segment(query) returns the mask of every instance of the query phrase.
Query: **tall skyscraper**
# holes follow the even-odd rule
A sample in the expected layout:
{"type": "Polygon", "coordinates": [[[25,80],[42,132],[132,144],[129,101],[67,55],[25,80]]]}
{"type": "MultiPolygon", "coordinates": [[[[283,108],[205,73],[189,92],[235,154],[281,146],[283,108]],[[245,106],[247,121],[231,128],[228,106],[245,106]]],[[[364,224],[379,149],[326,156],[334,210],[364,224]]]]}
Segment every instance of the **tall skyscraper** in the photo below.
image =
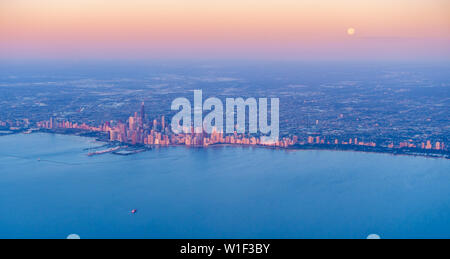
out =
{"type": "Polygon", "coordinates": [[[156,131],[158,130],[157,126],[158,124],[157,119],[154,119],[153,124],[153,130],[156,131]]]}
{"type": "Polygon", "coordinates": [[[146,103],[142,102],[141,107],[141,112],[140,114],[141,118],[140,125],[142,129],[145,122],[145,104],[146,103]]]}

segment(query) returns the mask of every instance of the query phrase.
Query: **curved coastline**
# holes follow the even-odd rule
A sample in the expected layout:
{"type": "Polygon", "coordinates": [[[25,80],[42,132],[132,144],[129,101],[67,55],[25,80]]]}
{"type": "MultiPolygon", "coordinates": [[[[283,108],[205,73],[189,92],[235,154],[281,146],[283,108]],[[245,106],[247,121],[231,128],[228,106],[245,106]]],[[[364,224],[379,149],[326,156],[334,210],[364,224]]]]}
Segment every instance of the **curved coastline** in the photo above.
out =
{"type": "MultiPolygon", "coordinates": [[[[176,147],[199,148],[226,147],[238,147],[261,148],[290,151],[322,151],[345,152],[350,152],[374,154],[383,154],[395,156],[402,156],[419,157],[450,160],[450,152],[439,152],[435,151],[430,153],[422,152],[425,150],[415,149],[391,149],[376,147],[378,148],[362,147],[357,146],[347,147],[342,147],[331,145],[301,145],[297,144],[289,147],[279,147],[263,145],[248,145],[238,144],[220,143],[209,145],[208,147],[198,146],[172,145],[165,146],[153,145],[133,145],[129,143],[120,143],[121,145],[126,144],[127,146],[139,148],[144,146],[153,148],[176,147]]],[[[118,145],[119,143],[108,141],[104,136],[87,131],[67,132],[53,132],[40,130],[31,132],[31,134],[38,133],[75,136],[87,138],[92,138],[99,142],[104,143],[104,146],[118,145]]],[[[20,134],[25,134],[22,132],[16,132],[9,134],[0,136],[4,136],[20,134]]]]}

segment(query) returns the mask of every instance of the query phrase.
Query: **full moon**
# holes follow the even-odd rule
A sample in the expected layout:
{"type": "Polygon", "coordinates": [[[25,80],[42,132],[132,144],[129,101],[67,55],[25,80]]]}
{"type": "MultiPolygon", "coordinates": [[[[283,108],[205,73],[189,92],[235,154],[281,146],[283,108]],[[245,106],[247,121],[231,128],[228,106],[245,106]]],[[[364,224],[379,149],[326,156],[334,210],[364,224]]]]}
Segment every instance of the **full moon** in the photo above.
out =
{"type": "Polygon", "coordinates": [[[354,28],[350,28],[347,30],[347,34],[350,36],[353,36],[355,34],[356,30],[354,28]]]}

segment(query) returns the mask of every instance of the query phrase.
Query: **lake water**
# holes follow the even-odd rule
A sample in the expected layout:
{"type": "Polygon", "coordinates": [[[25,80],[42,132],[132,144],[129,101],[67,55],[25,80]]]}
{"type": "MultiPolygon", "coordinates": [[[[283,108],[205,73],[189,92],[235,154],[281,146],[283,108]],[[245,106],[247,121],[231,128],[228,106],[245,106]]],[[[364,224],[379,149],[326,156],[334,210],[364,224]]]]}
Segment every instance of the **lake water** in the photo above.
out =
{"type": "Polygon", "coordinates": [[[104,155],[88,157],[83,149],[103,144],[88,138],[46,134],[0,136],[0,238],[65,238],[74,232],[84,238],[365,238],[374,232],[384,238],[450,238],[450,160],[347,152],[275,150],[260,148],[221,147],[202,149],[180,147],[162,148],[131,156],[104,155]],[[131,209],[138,209],[138,214],[131,215],[131,209]]]}

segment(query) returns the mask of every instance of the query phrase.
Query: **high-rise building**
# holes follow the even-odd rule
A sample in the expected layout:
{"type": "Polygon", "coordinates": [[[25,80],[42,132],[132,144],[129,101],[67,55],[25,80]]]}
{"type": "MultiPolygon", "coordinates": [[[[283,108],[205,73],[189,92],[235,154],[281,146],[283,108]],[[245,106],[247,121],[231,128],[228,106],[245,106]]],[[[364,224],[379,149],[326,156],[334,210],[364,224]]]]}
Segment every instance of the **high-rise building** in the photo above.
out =
{"type": "Polygon", "coordinates": [[[135,128],[135,123],[136,125],[135,118],[136,117],[130,117],[129,120],[129,128],[130,130],[134,130],[135,128]]]}
{"type": "Polygon", "coordinates": [[[153,124],[153,130],[156,131],[157,131],[157,126],[158,124],[157,119],[154,119],[153,124]]]}
{"type": "Polygon", "coordinates": [[[52,117],[50,119],[50,129],[53,129],[57,127],[57,123],[55,119],[52,117]]]}
{"type": "Polygon", "coordinates": [[[441,143],[440,142],[436,142],[435,147],[436,150],[440,150],[441,148],[441,143]]]}
{"type": "Polygon", "coordinates": [[[141,118],[140,123],[140,125],[142,129],[145,122],[145,104],[143,101],[141,105],[141,109],[140,118],[141,118]]]}

